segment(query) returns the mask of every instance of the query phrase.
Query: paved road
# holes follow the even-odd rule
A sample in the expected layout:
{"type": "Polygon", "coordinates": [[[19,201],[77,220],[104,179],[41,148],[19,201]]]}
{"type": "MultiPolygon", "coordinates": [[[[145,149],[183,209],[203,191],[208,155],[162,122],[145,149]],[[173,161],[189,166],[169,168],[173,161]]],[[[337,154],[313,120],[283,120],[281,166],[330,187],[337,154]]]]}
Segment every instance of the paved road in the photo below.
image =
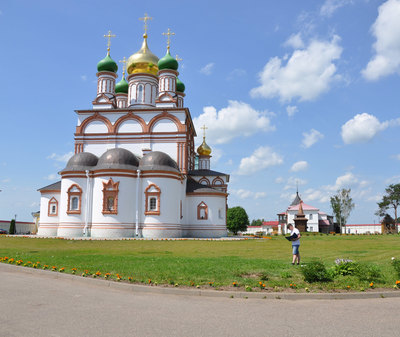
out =
{"type": "Polygon", "coordinates": [[[26,274],[0,269],[0,336],[33,336],[146,336],[180,337],[203,336],[221,337],[226,336],[352,336],[400,336],[400,298],[344,300],[302,300],[292,301],[286,300],[236,299],[136,293],[115,289],[100,287],[90,282],[85,283],[73,282],[67,279],[52,279],[39,274],[26,274]]]}

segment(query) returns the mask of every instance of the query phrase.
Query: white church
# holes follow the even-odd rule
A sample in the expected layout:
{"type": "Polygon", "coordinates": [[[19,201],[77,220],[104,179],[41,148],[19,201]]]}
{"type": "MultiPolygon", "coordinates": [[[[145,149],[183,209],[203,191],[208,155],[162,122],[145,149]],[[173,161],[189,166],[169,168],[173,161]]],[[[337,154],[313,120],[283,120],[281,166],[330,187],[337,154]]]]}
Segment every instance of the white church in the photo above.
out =
{"type": "Polygon", "coordinates": [[[213,171],[210,167],[211,149],[206,143],[204,134],[202,143],[195,153],[194,142],[196,134],[189,109],[184,105],[185,86],[178,78],[178,61],[170,55],[170,36],[174,34],[168,29],[167,53],[161,60],[149,50],[147,39],[147,17],[142,18],[146,24],[141,49],[122,62],[124,66],[122,79],[116,84],[118,65],[110,56],[110,38],[114,37],[109,31],[107,55],[97,64],[97,94],[92,103],[92,109],[76,110],[78,119],[75,134],[75,153],[60,173],[61,181],[40,189],[40,218],[37,235],[42,236],[112,238],[136,237],[151,238],[179,238],[183,237],[214,238],[227,236],[226,222],[228,174],[213,171]],[[128,74],[125,80],[125,65],[128,74]]]}

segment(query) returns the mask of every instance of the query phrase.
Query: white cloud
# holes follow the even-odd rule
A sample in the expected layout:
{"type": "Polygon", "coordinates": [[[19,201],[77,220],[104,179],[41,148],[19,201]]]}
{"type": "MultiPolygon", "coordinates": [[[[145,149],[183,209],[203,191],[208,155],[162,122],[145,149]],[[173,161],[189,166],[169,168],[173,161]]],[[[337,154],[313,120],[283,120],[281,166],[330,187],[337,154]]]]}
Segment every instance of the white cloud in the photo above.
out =
{"type": "Polygon", "coordinates": [[[9,178],[7,178],[0,181],[3,183],[7,183],[11,181],[9,178]]]}
{"type": "Polygon", "coordinates": [[[267,111],[258,111],[254,109],[247,103],[236,101],[229,101],[228,106],[218,111],[212,106],[204,107],[201,115],[193,119],[194,124],[197,130],[200,130],[200,126],[207,125],[207,140],[211,143],[221,144],[230,142],[233,139],[240,136],[248,137],[260,131],[266,132],[275,130],[275,126],[272,126],[267,111]]]}
{"type": "Polygon", "coordinates": [[[202,68],[200,70],[201,73],[207,75],[211,75],[215,64],[213,63],[209,63],[202,68]]]}
{"type": "Polygon", "coordinates": [[[376,136],[379,132],[384,130],[389,126],[389,122],[380,122],[375,116],[365,113],[361,113],[363,114],[358,114],[344,124],[341,128],[342,129],[341,134],[344,143],[349,144],[360,143],[364,143],[370,140],[376,136]]]}
{"type": "Polygon", "coordinates": [[[400,154],[395,154],[397,155],[393,155],[392,157],[397,160],[400,160],[400,154]]]}
{"type": "Polygon", "coordinates": [[[291,47],[295,49],[304,48],[304,43],[301,37],[301,33],[296,33],[298,34],[292,34],[284,44],[286,46],[291,47]]]}
{"type": "Polygon", "coordinates": [[[308,167],[308,163],[305,161],[299,161],[295,163],[294,163],[291,168],[290,171],[295,172],[296,172],[307,169],[308,167]]]}
{"type": "Polygon", "coordinates": [[[236,190],[237,189],[232,189],[231,188],[230,193],[236,196],[241,199],[253,199],[255,200],[266,197],[266,192],[255,192],[248,190],[244,189],[240,189],[236,190]]]}
{"type": "Polygon", "coordinates": [[[280,184],[281,184],[285,181],[283,177],[278,177],[275,179],[275,183],[280,184]]]}
{"type": "Polygon", "coordinates": [[[320,140],[324,138],[324,135],[318,131],[314,129],[311,129],[308,133],[306,132],[302,133],[303,137],[302,146],[306,148],[308,148],[310,147],[320,140]]]}
{"type": "Polygon", "coordinates": [[[389,185],[390,184],[396,184],[400,183],[400,175],[396,175],[386,179],[385,182],[385,184],[389,185]]]}
{"type": "Polygon", "coordinates": [[[66,163],[74,154],[74,152],[67,152],[69,153],[59,155],[55,153],[53,153],[47,157],[47,159],[51,159],[60,162],[64,162],[66,163]]]}
{"type": "Polygon", "coordinates": [[[297,106],[292,106],[288,105],[286,108],[287,113],[289,117],[295,116],[294,115],[295,113],[299,111],[298,110],[297,106]]]}
{"type": "Polygon", "coordinates": [[[372,32],[376,39],[376,40],[373,46],[375,53],[374,57],[370,60],[365,69],[361,70],[363,75],[367,80],[377,80],[381,77],[396,73],[400,73],[400,0],[388,0],[379,7],[378,12],[378,16],[371,28],[372,32]]]}
{"type": "Polygon", "coordinates": [[[236,78],[245,76],[247,74],[246,70],[239,68],[232,70],[229,74],[227,78],[227,80],[232,80],[236,78]]]}
{"type": "Polygon", "coordinates": [[[326,16],[329,17],[338,9],[346,5],[354,3],[353,2],[353,0],[326,0],[322,6],[321,5],[320,13],[322,16],[326,16]]]}
{"type": "Polygon", "coordinates": [[[31,208],[36,207],[40,206],[39,205],[39,203],[37,202],[32,202],[29,207],[31,208]]]}
{"type": "Polygon", "coordinates": [[[287,190],[291,189],[293,190],[298,188],[298,186],[301,186],[307,184],[307,182],[306,180],[293,177],[289,177],[287,181],[286,180],[286,184],[283,189],[283,190],[287,190]]]}
{"type": "Polygon", "coordinates": [[[51,174],[46,177],[44,178],[46,179],[52,181],[60,179],[58,174],[51,174]]]}
{"type": "Polygon", "coordinates": [[[340,37],[336,35],[329,41],[323,41],[315,40],[311,41],[305,49],[296,49],[287,61],[278,57],[274,57],[269,60],[259,75],[261,86],[251,89],[250,93],[252,97],[263,97],[268,98],[279,97],[281,101],[290,101],[294,98],[298,97],[301,101],[306,101],[313,100],[323,93],[329,90],[331,83],[337,78],[336,73],[336,67],[333,62],[341,57],[342,47],[339,46],[340,37]],[[284,60],[287,64],[282,64],[284,60]]]}
{"type": "Polygon", "coordinates": [[[242,158],[240,164],[238,172],[239,175],[249,175],[272,166],[279,165],[283,163],[283,157],[277,153],[273,151],[269,146],[263,146],[265,147],[260,147],[256,149],[250,157],[242,158]]]}
{"type": "Polygon", "coordinates": [[[365,187],[371,184],[365,180],[359,180],[356,175],[351,172],[346,172],[346,173],[336,178],[335,184],[322,186],[318,188],[312,188],[308,189],[303,193],[302,197],[305,202],[310,201],[318,201],[322,203],[328,202],[330,201],[330,197],[334,195],[339,189],[346,188],[346,189],[351,188],[351,197],[362,198],[368,200],[368,196],[371,194],[370,190],[365,190],[365,187]]]}
{"type": "Polygon", "coordinates": [[[81,75],[81,80],[83,81],[87,81],[87,75],[81,75]]]}

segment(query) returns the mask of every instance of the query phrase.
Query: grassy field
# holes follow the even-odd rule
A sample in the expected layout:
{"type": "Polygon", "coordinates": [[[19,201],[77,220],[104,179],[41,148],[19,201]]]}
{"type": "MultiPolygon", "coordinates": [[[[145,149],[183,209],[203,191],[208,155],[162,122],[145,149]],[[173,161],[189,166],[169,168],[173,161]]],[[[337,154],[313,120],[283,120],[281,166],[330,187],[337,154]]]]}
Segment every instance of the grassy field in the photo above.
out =
{"type": "MultiPolygon", "coordinates": [[[[113,275],[120,274],[124,280],[131,276],[136,283],[148,283],[149,279],[160,284],[198,285],[208,287],[211,281],[216,288],[232,287],[232,283],[236,282],[241,290],[246,286],[257,288],[260,281],[269,289],[279,290],[289,288],[291,284],[296,284],[297,289],[323,290],[344,289],[354,289],[368,288],[369,282],[360,280],[354,276],[337,276],[332,282],[308,284],[304,281],[299,267],[291,265],[291,245],[282,237],[276,236],[269,239],[233,241],[173,240],[88,241],[53,239],[36,239],[0,236],[0,256],[23,260],[24,265],[28,260],[33,263],[40,262],[39,269],[46,265],[64,269],[70,273],[72,268],[77,268],[77,275],[87,269],[91,275],[98,271],[103,275],[108,272],[113,275]]],[[[380,279],[372,280],[377,288],[392,288],[397,278],[391,263],[391,257],[400,258],[400,235],[355,236],[310,235],[302,237],[301,250],[302,263],[308,264],[313,258],[318,258],[329,268],[333,266],[336,258],[351,259],[358,262],[377,266],[381,274],[380,279]]]]}

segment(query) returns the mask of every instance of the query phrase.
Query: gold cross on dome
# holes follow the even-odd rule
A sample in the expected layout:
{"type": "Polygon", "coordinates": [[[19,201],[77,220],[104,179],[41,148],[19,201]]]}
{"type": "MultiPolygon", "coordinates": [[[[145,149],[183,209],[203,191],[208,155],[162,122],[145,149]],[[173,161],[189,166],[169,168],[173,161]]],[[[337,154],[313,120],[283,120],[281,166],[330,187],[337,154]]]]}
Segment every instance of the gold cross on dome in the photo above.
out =
{"type": "Polygon", "coordinates": [[[176,53],[176,58],[175,56],[176,61],[181,61],[184,59],[180,58],[179,57],[176,53]]]}
{"type": "Polygon", "coordinates": [[[205,138],[205,133],[206,129],[208,129],[204,124],[201,128],[203,131],[203,138],[205,138]]]}
{"type": "Polygon", "coordinates": [[[172,33],[169,27],[167,33],[162,33],[162,35],[167,36],[167,49],[169,52],[170,48],[170,39],[171,35],[175,35],[175,34],[173,31],[172,33]]]}
{"type": "Polygon", "coordinates": [[[104,35],[105,38],[108,38],[107,47],[107,51],[109,55],[111,43],[111,38],[113,38],[117,36],[113,34],[112,34],[110,30],[109,30],[107,35],[104,35]]]}
{"type": "Polygon", "coordinates": [[[139,18],[139,20],[144,21],[144,35],[147,37],[148,24],[147,23],[148,20],[152,20],[153,18],[148,16],[148,15],[146,12],[143,18],[139,18]]]}
{"type": "Polygon", "coordinates": [[[123,60],[118,61],[121,63],[123,63],[123,75],[124,77],[125,73],[126,66],[128,62],[126,59],[125,55],[123,58],[123,60]]]}

